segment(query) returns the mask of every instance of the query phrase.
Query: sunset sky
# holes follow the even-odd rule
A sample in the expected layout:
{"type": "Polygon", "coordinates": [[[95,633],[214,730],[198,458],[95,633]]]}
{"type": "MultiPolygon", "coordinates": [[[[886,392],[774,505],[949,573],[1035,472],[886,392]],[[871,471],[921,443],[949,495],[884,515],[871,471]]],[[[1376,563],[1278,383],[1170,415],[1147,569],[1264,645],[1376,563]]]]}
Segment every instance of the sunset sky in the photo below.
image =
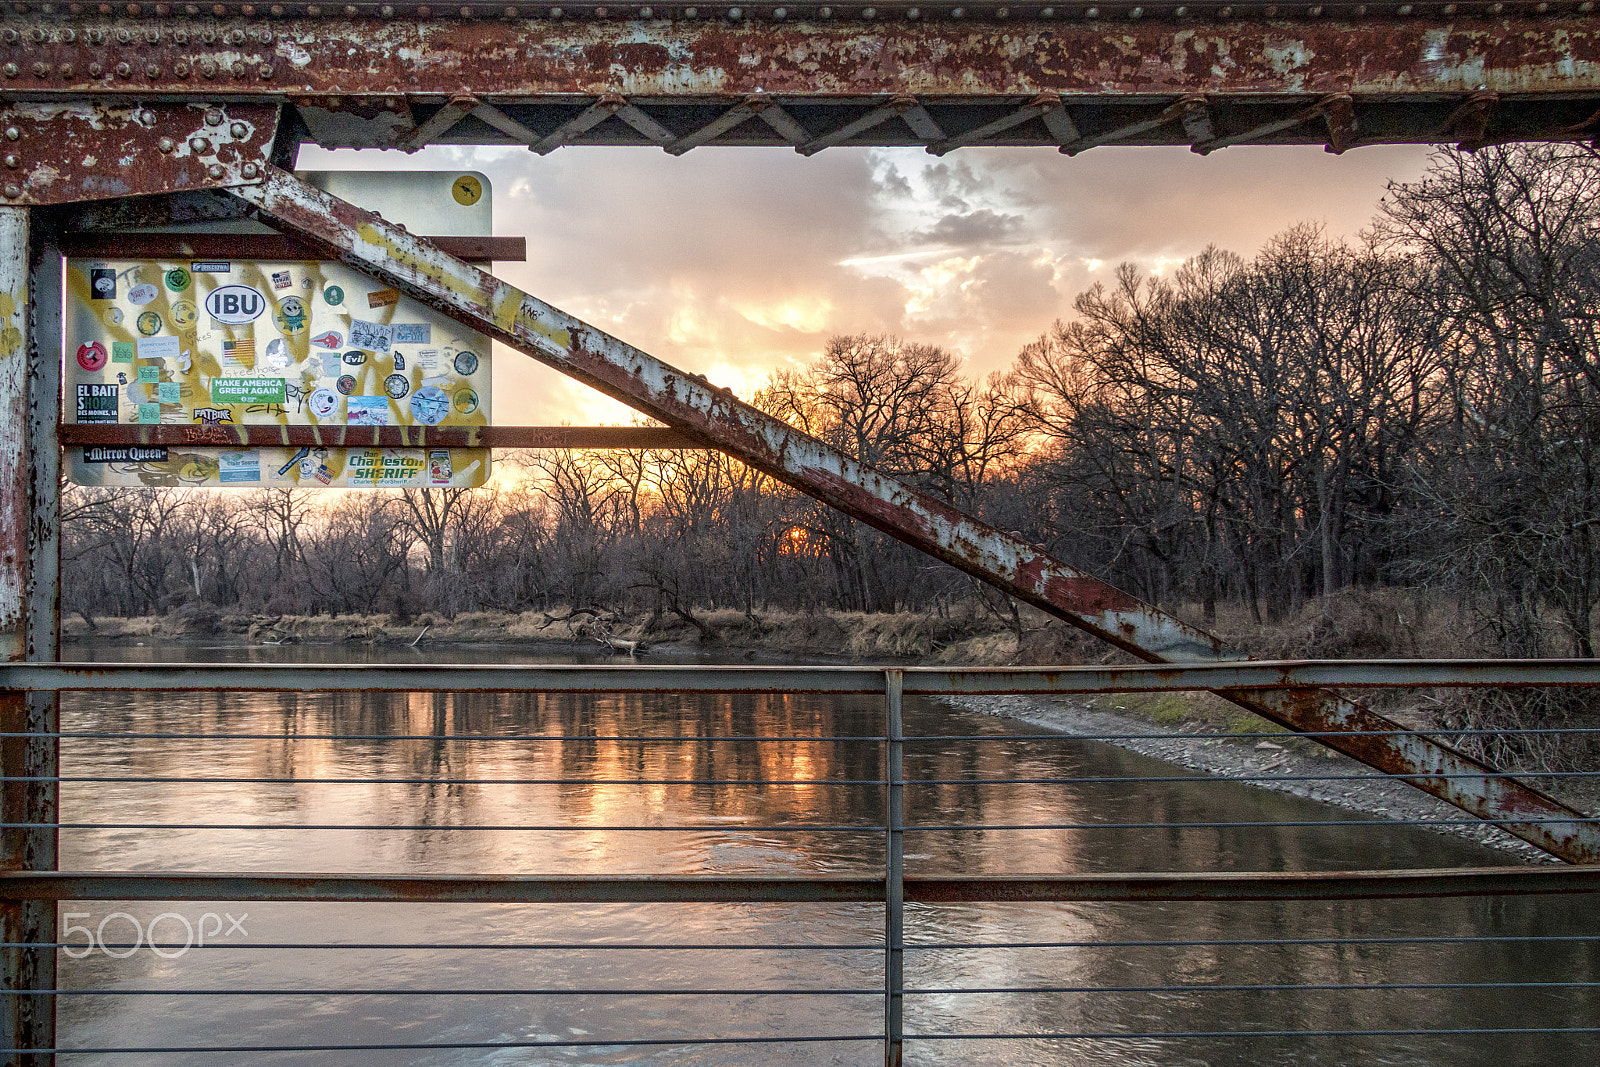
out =
{"type": "MultiPolygon", "coordinates": [[[[1127,260],[1147,271],[1167,269],[1212,243],[1248,255],[1275,233],[1299,221],[1321,221],[1331,234],[1354,234],[1368,224],[1389,180],[1413,180],[1426,165],[1426,148],[1364,147],[1337,158],[1312,147],[1240,147],[1202,158],[1176,148],[1101,148],[1073,158],[1043,149],[964,149],[938,159],[918,149],[830,149],[809,159],[775,148],[700,149],[677,158],[655,149],[566,148],[541,158],[523,149],[431,148],[419,153],[302,151],[301,169],[472,169],[492,178],[496,234],[528,237],[528,263],[499,265],[501,278],[665,360],[748,397],[773,368],[805,364],[837,333],[888,333],[957,350],[975,376],[1008,366],[1021,346],[1070,313],[1073,297],[1127,260]]],[[[626,423],[632,411],[497,345],[493,418],[498,425],[626,423]]]]}

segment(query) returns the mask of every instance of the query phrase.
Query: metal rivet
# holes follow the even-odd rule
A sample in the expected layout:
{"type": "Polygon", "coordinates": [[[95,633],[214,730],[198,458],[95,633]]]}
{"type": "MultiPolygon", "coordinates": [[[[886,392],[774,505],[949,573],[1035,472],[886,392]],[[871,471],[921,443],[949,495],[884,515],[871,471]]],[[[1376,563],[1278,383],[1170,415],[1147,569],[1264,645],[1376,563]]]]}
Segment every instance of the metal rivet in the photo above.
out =
{"type": "Polygon", "coordinates": [[[64,43],[74,43],[77,37],[76,32],[73,28],[67,27],[62,30],[60,34],[60,40],[64,43]]]}
{"type": "Polygon", "coordinates": [[[199,5],[187,4],[184,9],[186,14],[192,17],[199,15],[200,10],[199,5]]]}
{"type": "Polygon", "coordinates": [[[91,62],[87,68],[89,76],[93,78],[98,78],[102,76],[104,72],[103,66],[98,62],[91,62]]]}
{"type": "Polygon", "coordinates": [[[275,17],[282,17],[285,13],[284,5],[274,4],[269,7],[270,14],[275,17]]]}
{"type": "MultiPolygon", "coordinates": [[[[550,16],[555,19],[561,19],[564,13],[562,8],[558,7],[554,7],[550,9],[550,16]]],[[[685,13],[688,18],[695,18],[695,10],[693,7],[686,9],[685,13]]]]}
{"type": "Polygon", "coordinates": [[[125,28],[118,28],[115,32],[115,36],[117,43],[126,45],[132,41],[132,32],[125,28]]]}
{"type": "Polygon", "coordinates": [[[16,44],[20,37],[18,31],[8,26],[0,35],[0,40],[8,45],[12,45],[16,44]]]}
{"type": "Polygon", "coordinates": [[[226,14],[226,9],[224,5],[220,4],[214,4],[211,9],[214,16],[219,18],[226,14]]]}
{"type": "Polygon", "coordinates": [[[200,68],[202,76],[207,79],[211,79],[215,78],[217,71],[215,64],[208,60],[201,62],[200,68]]]}
{"type": "Polygon", "coordinates": [[[4,158],[4,163],[7,168],[17,169],[20,165],[20,158],[14,154],[7,154],[4,158]]]}
{"type": "Polygon", "coordinates": [[[120,78],[128,78],[131,74],[131,67],[126,62],[117,64],[114,70],[115,75],[120,78]]]}
{"type": "Polygon", "coordinates": [[[232,76],[236,78],[246,78],[248,75],[248,70],[244,62],[240,61],[235,63],[228,69],[232,76]]]}
{"type": "Polygon", "coordinates": [[[204,138],[198,136],[190,138],[189,143],[190,150],[196,153],[201,153],[209,148],[209,142],[204,138]]]}
{"type": "Polygon", "coordinates": [[[220,108],[208,108],[203,119],[208,126],[219,126],[225,119],[224,113],[220,108]]]}
{"type": "Polygon", "coordinates": [[[20,72],[18,66],[14,63],[9,62],[4,65],[3,72],[5,77],[10,78],[14,78],[18,76],[20,72]]]}
{"type": "Polygon", "coordinates": [[[275,39],[273,32],[269,30],[262,30],[259,35],[258,40],[263,45],[271,45],[275,39]]]}
{"type": "Polygon", "coordinates": [[[608,9],[602,6],[594,9],[594,15],[598,18],[604,19],[609,15],[608,9]]]}
{"type": "MultiPolygon", "coordinates": [[[[647,6],[641,8],[638,15],[643,19],[649,19],[653,17],[653,9],[647,6]]],[[[779,8],[775,15],[780,18],[783,16],[777,12],[783,12],[784,9],[779,8]]]]}
{"type": "Polygon", "coordinates": [[[1091,7],[1086,10],[1085,15],[1086,19],[1094,19],[1098,18],[1100,13],[1098,7],[1091,7]]]}
{"type": "Polygon", "coordinates": [[[869,7],[862,10],[861,14],[864,19],[870,20],[876,17],[876,12],[875,8],[869,7]]]}
{"type": "MultiPolygon", "coordinates": [[[[383,5],[380,9],[380,15],[385,18],[392,18],[394,14],[394,8],[390,5],[383,5]]],[[[514,9],[508,9],[506,10],[514,12],[514,9]]]]}
{"type": "Polygon", "coordinates": [[[47,63],[41,62],[36,62],[32,68],[33,74],[39,78],[46,78],[49,74],[49,67],[47,63]]]}
{"type": "Polygon", "coordinates": [[[248,130],[245,124],[241,122],[233,122],[230,126],[230,133],[233,138],[238,139],[242,139],[247,136],[248,130]]]}
{"type": "Polygon", "coordinates": [[[93,28],[87,31],[86,37],[89,43],[97,45],[103,43],[106,38],[106,32],[100,28],[93,28]]]}
{"type": "Polygon", "coordinates": [[[229,45],[237,45],[242,44],[245,40],[245,35],[243,30],[235,29],[228,32],[224,38],[224,42],[229,45]]]}
{"type": "Polygon", "coordinates": [[[996,8],[995,15],[997,19],[1005,19],[1009,17],[1009,9],[1004,7],[996,8]]]}
{"type": "Polygon", "coordinates": [[[1049,19],[1055,17],[1055,9],[1052,7],[1044,7],[1039,13],[1042,18],[1049,19]]]}
{"type": "Polygon", "coordinates": [[[170,153],[176,148],[175,143],[170,137],[161,137],[158,143],[158,150],[163,153],[170,153]]]}
{"type": "Polygon", "coordinates": [[[419,6],[416,10],[417,17],[425,19],[431,16],[431,7],[425,6],[419,6]]]}
{"type": "Polygon", "coordinates": [[[71,80],[74,73],[74,69],[72,63],[62,63],[57,69],[58,76],[63,80],[71,80]]]}
{"type": "Polygon", "coordinates": [[[3,191],[5,197],[9,199],[18,199],[21,195],[21,190],[19,186],[15,184],[6,184],[3,191]]]}
{"type": "Polygon", "coordinates": [[[241,6],[241,13],[247,17],[253,17],[256,13],[254,5],[247,4],[241,6]]]}
{"type": "Polygon", "coordinates": [[[126,8],[128,15],[135,17],[137,17],[142,14],[142,6],[138,4],[128,4],[126,8]]]}
{"type": "Polygon", "coordinates": [[[1142,7],[1133,7],[1128,13],[1129,20],[1137,20],[1141,18],[1144,13],[1142,7]]]}
{"type": "Polygon", "coordinates": [[[44,28],[36,27],[29,31],[29,39],[36,43],[43,43],[46,39],[47,35],[44,28]]]}
{"type": "Polygon", "coordinates": [[[171,10],[170,5],[164,3],[156,4],[155,11],[158,16],[165,17],[169,15],[171,10]]]}
{"type": "Polygon", "coordinates": [[[1411,14],[1413,10],[1412,4],[1402,4],[1397,7],[1396,11],[1398,15],[1407,16],[1411,14]]]}
{"type": "Polygon", "coordinates": [[[320,6],[316,5],[311,5],[306,8],[308,16],[315,18],[321,16],[322,10],[320,6]]]}
{"type": "Polygon", "coordinates": [[[153,28],[146,31],[144,35],[144,40],[149,44],[157,44],[160,40],[160,34],[159,30],[153,28]]]}
{"type": "Polygon", "coordinates": [[[218,164],[213,164],[208,167],[207,171],[208,177],[214,180],[218,180],[222,178],[225,172],[223,167],[218,164]]]}
{"type": "Polygon", "coordinates": [[[183,60],[178,60],[174,66],[174,75],[180,79],[187,78],[191,70],[189,63],[183,60]]]}
{"type": "Polygon", "coordinates": [[[950,10],[950,17],[954,19],[960,19],[964,17],[965,13],[964,8],[957,7],[950,10]]]}
{"type": "Polygon", "coordinates": [[[247,179],[253,179],[257,177],[258,173],[258,166],[254,163],[245,163],[241,170],[242,176],[247,179]]]}
{"type": "Polygon", "coordinates": [[[347,17],[353,17],[357,15],[358,11],[356,7],[352,5],[346,5],[344,12],[347,17]]]}
{"type": "Polygon", "coordinates": [[[460,8],[459,14],[462,19],[471,19],[473,15],[473,11],[470,7],[464,6],[460,8]]]}
{"type": "Polygon", "coordinates": [[[161,75],[161,68],[155,64],[148,64],[145,69],[145,73],[148,79],[152,80],[158,80],[161,75]]]}
{"type": "Polygon", "coordinates": [[[269,81],[273,79],[275,75],[274,68],[270,65],[262,65],[258,70],[258,76],[261,81],[269,81]]]}
{"type": "Polygon", "coordinates": [[[188,34],[186,30],[179,29],[172,32],[172,39],[175,44],[184,45],[188,44],[188,34]]]}
{"type": "Polygon", "coordinates": [[[153,126],[155,121],[155,114],[151,111],[146,109],[138,112],[135,120],[142,125],[147,126],[153,126]]]}
{"type": "Polygon", "coordinates": [[[7,140],[15,142],[20,139],[20,131],[18,127],[14,126],[7,126],[4,131],[4,135],[7,140]]]}
{"type": "Polygon", "coordinates": [[[913,20],[920,18],[920,10],[914,7],[906,10],[906,18],[913,20]]]}

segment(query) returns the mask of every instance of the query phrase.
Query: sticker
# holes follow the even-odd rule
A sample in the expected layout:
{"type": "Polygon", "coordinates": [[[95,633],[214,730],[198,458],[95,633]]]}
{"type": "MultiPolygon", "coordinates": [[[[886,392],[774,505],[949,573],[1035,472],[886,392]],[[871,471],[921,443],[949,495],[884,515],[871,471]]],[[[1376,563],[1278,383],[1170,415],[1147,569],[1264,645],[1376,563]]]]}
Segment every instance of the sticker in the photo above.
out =
{"type": "Polygon", "coordinates": [[[180,340],[172,335],[163,337],[141,338],[136,343],[137,358],[148,360],[180,359],[180,340]]]}
{"type": "Polygon", "coordinates": [[[296,333],[307,328],[308,322],[308,314],[304,302],[297,297],[290,296],[283,299],[275,315],[275,321],[280,331],[286,334],[296,333]]]}
{"type": "Polygon", "coordinates": [[[213,378],[210,382],[211,399],[214,404],[282,404],[286,401],[285,380],[281,378],[213,378]]]}
{"type": "Polygon", "coordinates": [[[76,385],[76,423],[116,423],[119,419],[119,405],[118,386],[110,383],[100,384],[89,383],[76,385]]]}
{"type": "Polygon", "coordinates": [[[397,289],[389,288],[367,293],[369,309],[391,306],[397,304],[401,294],[397,289]]]}
{"type": "Polygon", "coordinates": [[[352,395],[347,398],[347,424],[351,426],[384,426],[389,424],[389,402],[387,397],[371,396],[358,396],[352,395]]]}
{"type": "Polygon", "coordinates": [[[124,320],[124,315],[121,308],[113,306],[104,312],[103,317],[107,324],[113,326],[119,326],[124,320]]]}
{"type": "Polygon", "coordinates": [[[233,421],[231,410],[224,408],[203,407],[194,409],[193,418],[200,421],[206,425],[216,425],[220,423],[233,421]]]}
{"type": "Polygon", "coordinates": [[[135,352],[135,346],[133,342],[125,341],[113,341],[111,348],[111,354],[112,362],[121,363],[133,363],[135,352]]]}
{"type": "Polygon", "coordinates": [[[395,325],[395,343],[425,344],[431,343],[431,323],[402,323],[395,325]]]}
{"type": "Polygon", "coordinates": [[[428,466],[430,483],[437,486],[450,484],[452,472],[450,454],[448,450],[430,450],[429,455],[429,462],[428,466]]]}
{"type": "Polygon", "coordinates": [[[341,373],[342,359],[339,353],[335,352],[321,352],[322,375],[326,377],[336,377],[341,373]]]}
{"type": "Polygon", "coordinates": [[[224,451],[219,454],[219,480],[224,483],[256,481],[260,479],[259,451],[254,449],[242,451],[224,451]]]}
{"type": "Polygon", "coordinates": [[[287,474],[291,467],[304,460],[310,455],[311,449],[307,446],[300,449],[292,455],[290,459],[279,467],[275,472],[277,476],[281,478],[287,474]]]}
{"type": "Polygon", "coordinates": [[[393,369],[396,371],[402,371],[406,369],[406,357],[398,351],[393,354],[393,369]]]}
{"type": "Polygon", "coordinates": [[[324,288],[323,293],[325,302],[331,306],[337,306],[342,304],[344,299],[344,293],[342,288],[336,285],[331,285],[324,288]]]}
{"type": "Polygon", "coordinates": [[[255,354],[254,338],[244,338],[235,340],[224,340],[222,346],[223,355],[225,359],[241,363],[247,357],[253,362],[255,354]]]}
{"type": "Polygon", "coordinates": [[[95,372],[104,368],[108,360],[107,350],[103,343],[97,340],[79,345],[76,354],[76,358],[79,365],[84,371],[95,372]]]}
{"type": "Polygon", "coordinates": [[[371,450],[351,450],[347,462],[347,470],[351,480],[374,485],[388,485],[395,486],[412,484],[425,472],[426,462],[421,450],[375,449],[371,450]]]}
{"type": "Polygon", "coordinates": [[[171,306],[171,314],[172,320],[178,327],[187,327],[193,325],[197,319],[197,308],[193,302],[186,300],[175,301],[171,306]]]}
{"type": "Polygon", "coordinates": [[[326,463],[329,454],[327,449],[313,449],[310,455],[301,460],[301,480],[313,479],[325,485],[331,484],[331,473],[326,463]]]}
{"type": "Polygon", "coordinates": [[[366,353],[352,350],[344,353],[342,359],[343,363],[352,366],[359,366],[365,363],[366,359],[366,353]]]}
{"type": "Polygon", "coordinates": [[[110,463],[164,463],[168,461],[168,449],[164,447],[132,446],[96,446],[82,448],[82,462],[99,464],[110,463]]]}
{"type": "Polygon", "coordinates": [[[229,284],[213,289],[205,298],[206,312],[217,322],[230,325],[240,325],[252,322],[265,310],[267,303],[266,296],[252,287],[239,284],[229,284]]]}
{"type": "Polygon", "coordinates": [[[175,382],[161,382],[157,384],[156,397],[157,402],[163,404],[176,404],[181,403],[180,383],[175,382]]]}
{"type": "Polygon", "coordinates": [[[90,281],[93,300],[115,300],[117,293],[117,273],[115,269],[107,268],[90,268],[90,281]]]}
{"type": "Polygon", "coordinates": [[[458,204],[469,207],[477,203],[483,195],[482,183],[476,176],[468,174],[459,177],[452,183],[452,196],[458,204]]]}
{"type": "Polygon", "coordinates": [[[396,373],[387,376],[384,381],[385,392],[388,398],[396,400],[404,398],[411,390],[409,379],[406,375],[396,373]]]}
{"type": "Polygon", "coordinates": [[[307,402],[311,413],[320,419],[325,419],[333,415],[338,409],[340,401],[339,394],[323,386],[311,392],[307,402]]]}
{"type": "Polygon", "coordinates": [[[311,338],[311,343],[318,347],[328,349],[336,349],[343,346],[343,336],[339,333],[332,330],[316,337],[311,338]]]}
{"type": "Polygon", "coordinates": [[[337,391],[341,394],[348,396],[352,394],[356,386],[356,379],[352,376],[347,374],[339,377],[336,383],[337,391]]]}
{"type": "Polygon", "coordinates": [[[430,374],[436,372],[438,368],[438,350],[429,348],[419,351],[416,355],[419,364],[423,371],[430,374]]]}
{"type": "Polygon", "coordinates": [[[128,298],[133,304],[141,306],[148,304],[156,299],[160,291],[157,286],[147,283],[141,283],[130,288],[128,292],[128,298]]]}
{"type": "Polygon", "coordinates": [[[191,280],[189,272],[181,268],[174,268],[167,271],[164,276],[165,285],[171,292],[182,292],[190,288],[191,280]]]}
{"type": "Polygon", "coordinates": [[[159,403],[147,402],[137,404],[137,421],[141,424],[159,424],[161,415],[161,407],[159,403]]]}
{"type": "Polygon", "coordinates": [[[410,409],[415,420],[419,423],[427,425],[438,425],[447,415],[450,408],[449,398],[444,391],[437,386],[428,385],[419,389],[411,396],[410,409]]]}
{"type": "Polygon", "coordinates": [[[352,318],[350,326],[350,343],[352,347],[379,353],[387,354],[392,346],[394,329],[392,325],[374,323],[352,318]]]}
{"type": "Polygon", "coordinates": [[[290,272],[286,270],[285,271],[275,272],[271,274],[271,278],[274,288],[279,290],[284,289],[291,288],[293,283],[290,272]]]}
{"type": "Polygon", "coordinates": [[[139,333],[144,336],[149,337],[159,333],[163,327],[162,319],[157,313],[147,311],[137,316],[136,325],[139,333]]]}
{"type": "Polygon", "coordinates": [[[160,368],[152,366],[140,366],[137,370],[137,381],[141,383],[159,383],[160,379],[160,368]]]}
{"type": "Polygon", "coordinates": [[[194,273],[223,274],[231,273],[231,263],[223,261],[198,261],[191,263],[190,270],[194,273]]]}
{"type": "Polygon", "coordinates": [[[271,371],[284,371],[293,361],[293,357],[289,350],[287,342],[281,338],[276,338],[268,343],[263,357],[260,363],[261,368],[271,371]]]}
{"type": "Polygon", "coordinates": [[[477,393],[471,389],[462,389],[453,395],[453,406],[456,412],[463,415],[469,415],[477,411],[479,406],[479,398],[477,393]]]}
{"type": "Polygon", "coordinates": [[[470,351],[464,350],[456,354],[453,363],[454,369],[460,375],[464,377],[470,376],[477,371],[479,364],[478,356],[470,351]]]}

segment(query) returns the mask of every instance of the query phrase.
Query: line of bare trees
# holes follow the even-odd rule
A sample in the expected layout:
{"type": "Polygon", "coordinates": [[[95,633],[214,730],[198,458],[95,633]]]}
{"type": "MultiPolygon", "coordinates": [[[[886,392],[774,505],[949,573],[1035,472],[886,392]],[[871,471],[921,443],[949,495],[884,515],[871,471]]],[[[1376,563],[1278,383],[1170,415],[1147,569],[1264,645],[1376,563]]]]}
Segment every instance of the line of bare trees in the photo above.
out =
{"type": "MultiPolygon", "coordinates": [[[[1313,226],[1291,228],[1250,259],[1211,248],[1166,277],[1142,277],[1131,267],[1077,297],[1073,313],[1025,349],[1008,372],[975,382],[946,349],[884,337],[835,337],[808,369],[776,374],[753,402],[816,436],[1149,599],[1213,616],[1219,603],[1241,603],[1267,622],[1355,586],[1428,584],[1458,596],[1493,652],[1593,656],[1593,615],[1600,577],[1600,163],[1589,149],[1557,145],[1440,153],[1420,181],[1392,187],[1369,231],[1356,241],[1331,240],[1313,226]]],[[[602,604],[694,621],[701,607],[943,610],[972,597],[1004,616],[1011,608],[967,579],[717,453],[559,451],[506,457],[516,474],[489,490],[361,492],[331,498],[304,491],[213,492],[72,490],[67,521],[67,607],[90,613],[142,614],[194,600],[269,612],[455,611],[602,604]]]]}

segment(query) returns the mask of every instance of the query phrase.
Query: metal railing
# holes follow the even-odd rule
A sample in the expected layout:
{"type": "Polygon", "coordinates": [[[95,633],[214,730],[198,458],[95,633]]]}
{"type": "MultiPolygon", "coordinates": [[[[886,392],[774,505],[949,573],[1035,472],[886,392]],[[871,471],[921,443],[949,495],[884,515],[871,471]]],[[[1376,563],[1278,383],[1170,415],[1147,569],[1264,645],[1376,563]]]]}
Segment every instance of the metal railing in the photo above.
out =
{"type": "MultiPolygon", "coordinates": [[[[845,872],[507,874],[38,870],[0,873],[0,901],[54,909],[64,902],[311,902],[340,904],[821,906],[854,936],[841,939],[384,939],[211,942],[205,953],[383,953],[559,955],[708,954],[718,958],[831,958],[823,984],[668,981],[355,987],[316,985],[193,986],[63,985],[38,957],[75,954],[86,942],[62,936],[5,941],[9,994],[34,1008],[95,998],[258,998],[266,1002],[531,998],[539,1003],[577,999],[783,998],[829,1006],[804,1028],[762,1032],[737,1015],[726,1032],[516,1036],[319,1042],[12,1044],[5,1055],[24,1063],[59,1054],[148,1057],[659,1047],[818,1045],[880,1046],[886,1063],[952,1042],[1088,1045],[1281,1042],[1529,1037],[1576,1043],[1600,1040],[1594,1017],[1529,1019],[1525,1025],[1336,1025],[1128,1026],[1082,1006],[1097,997],[1141,998],[1145,1006],[1293,994],[1475,997],[1519,991],[1586,996],[1600,984],[1584,976],[1484,979],[1426,973],[1406,980],[1376,980],[1339,971],[1291,980],[1064,980],[1028,964],[1014,981],[986,980],[973,955],[1048,953],[1101,958],[1172,952],[1217,955],[1312,949],[1351,954],[1506,946],[1600,956],[1600,925],[1551,933],[1416,931],[1397,935],[1239,936],[1100,937],[1048,935],[1063,903],[1129,908],[1174,901],[1288,907],[1300,902],[1556,896],[1600,892],[1600,865],[1459,866],[1442,869],[958,872],[907,868],[907,843],[1043,834],[1046,845],[1104,835],[1236,834],[1287,826],[1332,830],[1479,825],[1471,814],[1289,818],[1062,817],[962,820],[940,814],[939,790],[1133,787],[1141,783],[1417,782],[1419,777],[1353,770],[1241,773],[1225,779],[1141,770],[1087,775],[1027,770],[940,772],[924,750],[1147,740],[1175,743],[1171,732],[907,732],[904,696],[1049,695],[1332,687],[1597,686],[1595,661],[1372,661],[1018,670],[851,667],[46,664],[0,665],[0,689],[25,692],[286,693],[717,694],[863,696],[883,699],[881,727],[863,732],[634,732],[360,729],[274,731],[95,724],[2,733],[65,758],[86,743],[333,746],[426,742],[490,749],[609,744],[649,748],[797,745],[869,746],[877,773],[838,778],[736,774],[324,773],[251,774],[68,773],[51,758],[24,774],[8,763],[5,788],[68,789],[297,786],[853,789],[876,798],[849,818],[766,821],[404,821],[340,818],[293,823],[206,813],[182,820],[46,817],[5,821],[8,835],[244,834],[471,835],[713,835],[877,843],[845,872]],[[971,906],[1046,908],[1025,924],[1036,936],[956,936],[928,917],[971,906]],[[1012,1019],[1005,1029],[947,1026],[954,1002],[976,1002],[978,1018],[1012,1019]],[[1026,1000],[1060,1012],[1019,1020],[1013,1005],[1026,1000]],[[879,933],[863,937],[860,905],[880,913],[879,933]],[[881,1024],[864,1027],[863,998],[881,1003],[881,1024]],[[934,798],[907,809],[907,790],[934,798]]],[[[1372,734],[1420,733],[1449,743],[1490,730],[1368,731],[1372,734]]],[[[1539,782],[1600,777],[1600,770],[1539,771],[1539,782]]],[[[113,958],[144,943],[93,938],[113,958]]],[[[1234,732],[1229,738],[1284,742],[1283,731],[1234,732]]],[[[158,955],[178,944],[157,939],[152,922],[147,946],[158,955]]],[[[1548,728],[1530,734],[1589,734],[1590,728],[1548,728]]],[[[1493,769],[1456,777],[1502,778],[1493,769]]]]}

